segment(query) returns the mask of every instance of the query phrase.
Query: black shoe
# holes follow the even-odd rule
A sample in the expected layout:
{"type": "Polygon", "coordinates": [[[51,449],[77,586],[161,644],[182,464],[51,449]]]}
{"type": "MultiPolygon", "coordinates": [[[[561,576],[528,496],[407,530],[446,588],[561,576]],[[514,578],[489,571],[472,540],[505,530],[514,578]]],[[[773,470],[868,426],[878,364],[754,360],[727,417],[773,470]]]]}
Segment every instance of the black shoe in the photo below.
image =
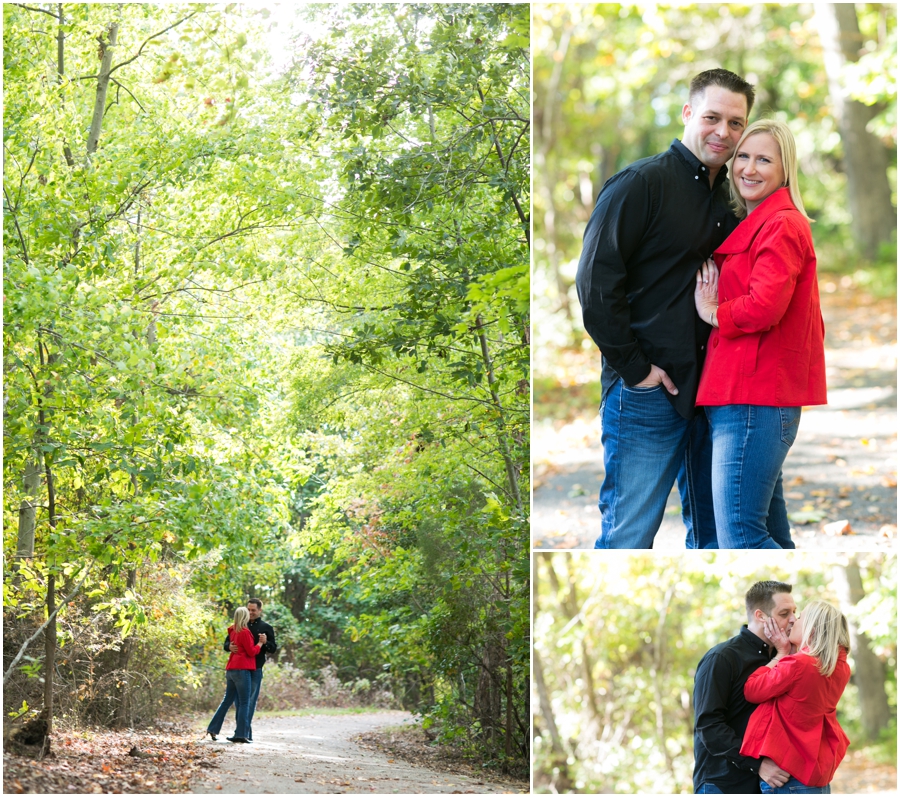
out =
{"type": "Polygon", "coordinates": [[[207,731],[206,733],[210,736],[212,741],[216,741],[217,739],[217,735],[211,732],[207,731]]]}
{"type": "Polygon", "coordinates": [[[249,740],[245,738],[234,736],[236,737],[227,737],[227,740],[234,743],[249,743],[249,740]]]}

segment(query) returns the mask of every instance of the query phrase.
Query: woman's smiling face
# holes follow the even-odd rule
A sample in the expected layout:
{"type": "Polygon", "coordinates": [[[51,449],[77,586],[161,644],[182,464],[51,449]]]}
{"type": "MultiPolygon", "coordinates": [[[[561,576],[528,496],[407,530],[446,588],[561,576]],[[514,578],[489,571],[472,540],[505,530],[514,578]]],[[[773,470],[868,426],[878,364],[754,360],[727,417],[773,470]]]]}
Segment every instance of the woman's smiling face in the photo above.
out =
{"type": "Polygon", "coordinates": [[[761,202],[784,184],[785,176],[778,144],[774,137],[768,133],[761,132],[749,136],[737,150],[732,166],[736,185],[748,208],[748,212],[752,212],[761,202]]]}

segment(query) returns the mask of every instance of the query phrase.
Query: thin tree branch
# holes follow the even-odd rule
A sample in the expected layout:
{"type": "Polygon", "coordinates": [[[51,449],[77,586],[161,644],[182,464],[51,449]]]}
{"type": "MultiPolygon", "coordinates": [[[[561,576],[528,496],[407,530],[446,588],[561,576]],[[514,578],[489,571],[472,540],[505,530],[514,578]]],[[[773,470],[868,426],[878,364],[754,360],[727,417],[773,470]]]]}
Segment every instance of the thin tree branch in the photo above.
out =
{"type": "Polygon", "coordinates": [[[191,18],[200,12],[197,10],[179,20],[160,31],[148,37],[140,46],[136,54],[130,58],[112,67],[109,71],[110,75],[116,70],[136,60],[142,53],[144,46],[153,39],[158,37],[191,18]]]}
{"type": "Polygon", "coordinates": [[[58,15],[51,11],[45,9],[23,5],[25,4],[14,3],[15,6],[24,10],[35,12],[43,13],[48,15],[58,20],[59,19],[58,15]]]}
{"type": "Polygon", "coordinates": [[[3,188],[4,196],[6,199],[7,206],[12,214],[15,225],[22,249],[24,260],[26,265],[30,264],[27,247],[25,243],[24,237],[19,224],[17,215],[12,207],[5,187],[3,188]]]}
{"type": "Polygon", "coordinates": [[[4,686],[31,643],[35,641],[51,623],[54,619],[60,608],[66,605],[77,595],[84,583],[90,570],[89,566],[85,566],[84,573],[80,582],[70,594],[65,599],[58,602],[53,612],[49,615],[47,619],[37,630],[22,646],[12,661],[4,676],[3,682],[4,686]]]}
{"type": "MultiPolygon", "coordinates": [[[[130,90],[120,82],[117,79],[111,78],[111,82],[113,82],[117,87],[126,91],[140,108],[146,114],[146,110],[140,102],[130,90]]],[[[117,91],[116,104],[118,104],[118,93],[117,91]]]]}

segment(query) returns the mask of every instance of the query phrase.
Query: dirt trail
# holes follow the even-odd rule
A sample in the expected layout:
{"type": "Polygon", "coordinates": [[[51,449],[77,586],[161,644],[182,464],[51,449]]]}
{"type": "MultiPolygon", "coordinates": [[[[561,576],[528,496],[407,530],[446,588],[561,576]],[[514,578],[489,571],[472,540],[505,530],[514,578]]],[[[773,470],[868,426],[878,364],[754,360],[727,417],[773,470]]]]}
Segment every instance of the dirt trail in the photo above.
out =
{"type": "Polygon", "coordinates": [[[511,785],[480,780],[463,774],[454,775],[413,765],[364,748],[354,741],[356,735],[388,726],[410,725],[413,721],[412,715],[397,710],[354,715],[331,715],[288,717],[255,717],[253,723],[255,741],[251,744],[231,744],[222,735],[214,743],[207,737],[205,744],[222,751],[214,758],[217,766],[192,782],[191,793],[357,794],[378,793],[429,794],[447,793],[466,794],[516,793],[517,789],[511,785]]]}
{"type": "MultiPolygon", "coordinates": [[[[847,294],[839,290],[821,295],[826,326],[826,361],[829,405],[804,409],[798,435],[783,469],[788,513],[805,512],[812,522],[792,524],[792,535],[798,550],[894,550],[897,518],[896,304],[892,301],[847,294]],[[847,519],[853,534],[832,537],[822,531],[827,523],[847,519]]],[[[592,548],[601,526],[597,498],[603,475],[600,418],[587,407],[585,413],[567,423],[536,422],[531,433],[535,488],[532,519],[533,547],[548,549],[592,548]]],[[[670,552],[685,549],[678,492],[673,490],[653,549],[670,552]]]]}

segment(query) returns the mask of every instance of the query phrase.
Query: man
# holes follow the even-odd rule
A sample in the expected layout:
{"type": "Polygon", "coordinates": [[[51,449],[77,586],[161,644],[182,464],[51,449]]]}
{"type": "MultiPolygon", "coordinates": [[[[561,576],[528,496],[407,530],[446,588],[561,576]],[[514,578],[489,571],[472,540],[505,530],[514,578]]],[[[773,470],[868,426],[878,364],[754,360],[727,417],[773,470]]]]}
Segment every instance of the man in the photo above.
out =
{"type": "Polygon", "coordinates": [[[791,595],[791,584],[764,580],[753,585],[746,595],[745,602],[748,622],[735,637],[712,648],[701,659],[695,676],[694,699],[695,716],[694,735],[694,793],[752,794],[760,792],[760,778],[776,788],[783,785],[790,776],[769,758],[749,758],[740,754],[741,745],[750,717],[757,705],[744,699],[744,683],[756,669],[767,664],[776,652],[767,635],[767,626],[773,634],[776,627],[788,635],[796,619],[796,606],[791,595]]]}
{"type": "Polygon", "coordinates": [[[683,106],[684,140],[675,139],[667,152],[638,161],[617,174],[603,186],[585,232],[576,280],[585,328],[603,354],[601,411],[605,474],[599,501],[603,524],[595,548],[650,548],[663,517],[667,497],[677,477],[689,548],[717,548],[709,471],[711,458],[705,415],[694,406],[710,326],[696,315],[693,298],[696,271],[735,227],[738,221],[728,207],[727,164],[745,127],[754,99],[754,88],[740,77],[720,68],[698,74],[690,83],[689,101],[683,106]]]}
{"type": "MultiPolygon", "coordinates": [[[[258,699],[263,676],[263,668],[266,661],[266,653],[273,653],[277,650],[274,629],[261,618],[262,601],[257,598],[251,598],[246,605],[250,615],[248,627],[253,635],[254,644],[260,643],[260,635],[265,635],[261,650],[256,657],[256,669],[251,674],[251,690],[248,711],[249,740],[252,741],[252,721],[258,699]]],[[[238,649],[226,635],[224,650],[235,653],[238,649]]]]}

